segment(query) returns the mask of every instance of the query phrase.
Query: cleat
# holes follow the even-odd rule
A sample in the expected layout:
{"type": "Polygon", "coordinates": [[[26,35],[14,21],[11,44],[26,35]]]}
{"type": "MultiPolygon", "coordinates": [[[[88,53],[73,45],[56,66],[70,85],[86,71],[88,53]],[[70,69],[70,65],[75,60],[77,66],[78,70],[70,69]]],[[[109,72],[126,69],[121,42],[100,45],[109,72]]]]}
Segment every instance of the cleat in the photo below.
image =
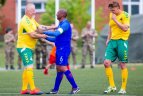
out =
{"type": "Polygon", "coordinates": [[[69,94],[77,94],[80,90],[78,86],[77,88],[73,88],[69,94]]]}
{"type": "Polygon", "coordinates": [[[41,91],[37,88],[35,88],[35,89],[30,91],[30,95],[40,95],[45,93],[41,91]]]}
{"type": "Polygon", "coordinates": [[[49,92],[45,94],[58,94],[58,91],[57,91],[53,89],[49,92]]]}
{"type": "Polygon", "coordinates": [[[126,91],[123,89],[119,89],[121,90],[117,93],[122,94],[126,94],[126,91]]]}
{"type": "Polygon", "coordinates": [[[30,91],[26,89],[27,90],[21,90],[20,94],[24,95],[25,94],[30,94],[30,91]]]}
{"type": "Polygon", "coordinates": [[[115,92],[117,90],[116,87],[113,87],[109,86],[104,92],[104,94],[110,93],[111,92],[115,92]]]}

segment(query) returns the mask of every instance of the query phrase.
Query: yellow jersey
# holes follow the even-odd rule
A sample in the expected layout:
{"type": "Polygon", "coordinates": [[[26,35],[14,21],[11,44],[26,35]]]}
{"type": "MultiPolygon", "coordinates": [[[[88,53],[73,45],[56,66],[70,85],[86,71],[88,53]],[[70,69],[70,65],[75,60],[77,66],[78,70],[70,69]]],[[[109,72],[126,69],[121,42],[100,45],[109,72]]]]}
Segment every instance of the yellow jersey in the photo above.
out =
{"type": "Polygon", "coordinates": [[[27,48],[34,49],[37,42],[37,39],[35,39],[29,36],[28,33],[30,32],[34,32],[37,28],[39,25],[34,19],[35,18],[29,18],[28,16],[24,15],[20,23],[18,30],[18,37],[17,44],[17,48],[27,48]]]}
{"type": "MultiPolygon", "coordinates": [[[[111,39],[116,40],[120,39],[127,40],[128,40],[128,38],[130,34],[130,29],[129,27],[127,31],[124,31],[118,27],[118,26],[112,19],[112,13],[110,13],[109,25],[111,29],[111,39]]],[[[122,12],[120,15],[116,16],[116,17],[118,21],[119,22],[123,24],[131,26],[130,25],[130,16],[128,15],[129,14],[123,11],[122,12]]]]}

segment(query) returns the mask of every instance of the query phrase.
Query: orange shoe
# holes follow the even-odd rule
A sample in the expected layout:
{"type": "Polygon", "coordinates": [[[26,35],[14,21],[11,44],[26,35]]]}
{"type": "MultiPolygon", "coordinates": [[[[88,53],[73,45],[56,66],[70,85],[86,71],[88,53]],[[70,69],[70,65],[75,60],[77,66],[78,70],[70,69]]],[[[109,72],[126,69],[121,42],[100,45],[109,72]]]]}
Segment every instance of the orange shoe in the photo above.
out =
{"type": "Polygon", "coordinates": [[[35,89],[30,91],[30,95],[40,95],[45,93],[41,91],[37,88],[35,88],[35,89]]]}
{"type": "Polygon", "coordinates": [[[21,90],[20,94],[24,94],[22,95],[26,94],[30,94],[30,91],[26,89],[27,90],[21,90]]]}

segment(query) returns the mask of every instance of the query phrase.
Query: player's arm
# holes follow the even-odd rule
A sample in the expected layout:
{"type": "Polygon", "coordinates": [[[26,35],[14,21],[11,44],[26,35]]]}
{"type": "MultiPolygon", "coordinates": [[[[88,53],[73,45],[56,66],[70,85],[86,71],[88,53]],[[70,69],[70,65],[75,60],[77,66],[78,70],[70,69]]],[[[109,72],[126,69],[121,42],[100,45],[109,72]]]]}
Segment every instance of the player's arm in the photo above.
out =
{"type": "Polygon", "coordinates": [[[54,25],[50,26],[40,25],[42,27],[39,27],[45,30],[48,30],[55,29],[58,27],[54,25]]]}
{"type": "Polygon", "coordinates": [[[42,38],[46,38],[47,36],[44,34],[40,34],[36,32],[28,32],[28,35],[33,38],[36,39],[42,38]]]}
{"type": "Polygon", "coordinates": [[[60,35],[68,29],[69,25],[65,23],[64,24],[57,29],[58,30],[52,31],[44,31],[43,33],[49,36],[53,36],[56,37],[60,35]]]}
{"type": "MultiPolygon", "coordinates": [[[[55,46],[55,43],[51,42],[47,40],[46,41],[47,36],[45,39],[41,38],[40,39],[40,40],[53,47],[55,46]]],[[[55,39],[55,38],[54,37],[54,39],[55,39]]],[[[54,40],[53,39],[53,41],[54,41],[54,40]]]]}
{"type": "Polygon", "coordinates": [[[58,27],[54,26],[50,26],[40,25],[38,26],[36,31],[39,33],[43,33],[43,31],[56,29],[58,27]]]}
{"type": "Polygon", "coordinates": [[[45,39],[48,41],[53,42],[55,42],[56,38],[55,37],[51,37],[47,36],[45,39]]]}
{"type": "MultiPolygon", "coordinates": [[[[23,26],[23,27],[26,31],[27,34],[31,37],[35,39],[44,38],[48,37],[44,34],[37,33],[35,29],[35,31],[32,30],[30,21],[28,20],[23,20],[23,23],[22,21],[21,26],[23,26]]],[[[35,23],[37,27],[39,26],[37,22],[36,24],[36,20],[35,23]]]]}
{"type": "Polygon", "coordinates": [[[129,25],[127,24],[123,24],[119,22],[116,18],[116,15],[114,14],[112,14],[112,17],[113,21],[117,24],[120,29],[126,32],[129,28],[129,25]]]}

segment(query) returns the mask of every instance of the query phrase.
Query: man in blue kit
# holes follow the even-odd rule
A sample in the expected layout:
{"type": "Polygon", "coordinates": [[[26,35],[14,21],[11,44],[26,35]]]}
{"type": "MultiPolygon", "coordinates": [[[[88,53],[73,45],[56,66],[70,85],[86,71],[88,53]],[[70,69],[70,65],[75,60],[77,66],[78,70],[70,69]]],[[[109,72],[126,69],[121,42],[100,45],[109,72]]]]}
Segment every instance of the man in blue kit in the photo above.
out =
{"type": "Polygon", "coordinates": [[[58,27],[54,32],[50,31],[48,31],[42,32],[47,35],[46,41],[47,40],[52,42],[56,42],[55,43],[57,49],[56,50],[56,62],[57,76],[56,76],[54,88],[48,93],[51,94],[57,94],[62,80],[63,78],[64,73],[66,77],[70,83],[72,87],[72,89],[70,93],[71,94],[75,94],[79,92],[80,90],[75,81],[73,76],[72,75],[71,71],[67,68],[68,62],[68,58],[70,54],[71,38],[72,31],[71,28],[69,21],[66,19],[67,15],[67,11],[63,9],[60,9],[57,13],[57,18],[59,21],[60,22],[58,27]]]}

